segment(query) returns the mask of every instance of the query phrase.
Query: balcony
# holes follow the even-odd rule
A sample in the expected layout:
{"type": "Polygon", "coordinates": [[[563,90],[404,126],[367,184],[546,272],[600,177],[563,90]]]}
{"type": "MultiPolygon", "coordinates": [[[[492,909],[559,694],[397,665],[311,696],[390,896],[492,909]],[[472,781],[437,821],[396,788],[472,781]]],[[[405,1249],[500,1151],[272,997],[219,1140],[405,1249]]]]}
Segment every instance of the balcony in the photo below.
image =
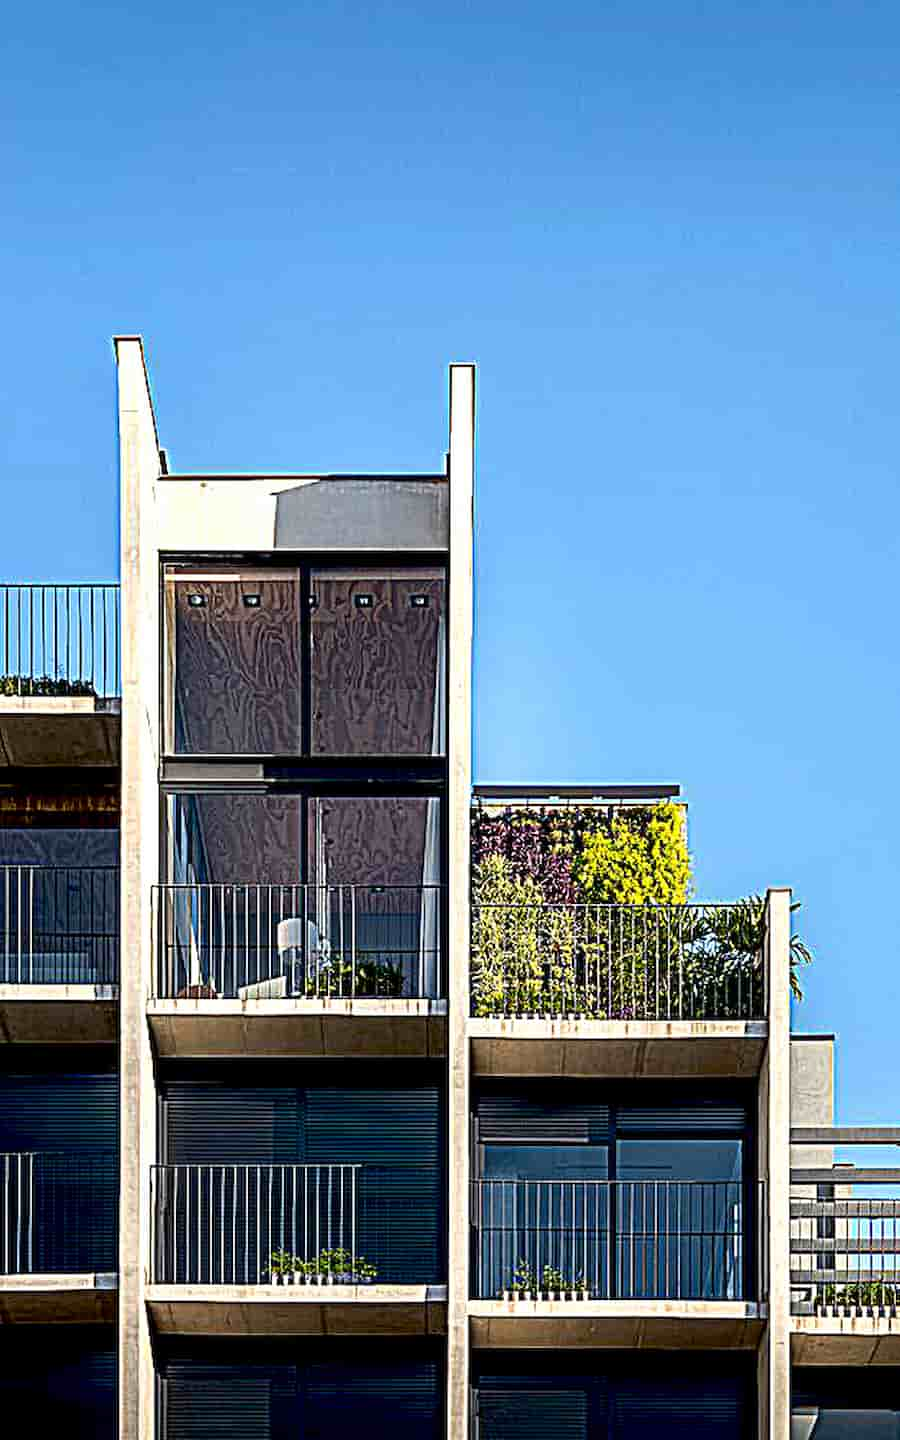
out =
{"type": "Polygon", "coordinates": [[[89,1323],[114,1320],[118,1238],[117,1221],[117,1165],[115,1156],[20,1152],[0,1154],[0,1322],[42,1322],[89,1323]]]}
{"type": "Polygon", "coordinates": [[[302,1164],[228,1165],[159,1165],[152,1170],[152,1278],[147,1300],[157,1329],[162,1333],[267,1335],[282,1334],[322,1335],[431,1334],[446,1330],[446,1286],[437,1282],[440,1261],[420,1223],[423,1191],[419,1171],[357,1164],[318,1165],[302,1164]]]}
{"type": "Polygon", "coordinates": [[[147,1015],[160,1056],[440,1056],[446,1053],[446,1013],[443,947],[443,889],[439,886],[252,884],[163,885],[154,888],[155,992],[147,1015]]]}
{"type": "Polygon", "coordinates": [[[764,1212],[751,1187],[740,1181],[480,1180],[472,1184],[472,1266],[474,1301],[470,1306],[474,1343],[487,1346],[597,1345],[610,1347],[677,1346],[753,1347],[761,1331],[759,1252],[756,1217],[764,1212]]]}
{"type": "Polygon", "coordinates": [[[119,588],[116,584],[91,585],[0,585],[0,767],[56,766],[117,766],[119,761],[120,667],[119,588]]]}
{"type": "MultiPolygon", "coordinates": [[[[850,1164],[838,1164],[829,1169],[792,1169],[790,1257],[792,1300],[792,1358],[796,1365],[900,1364],[900,1200],[898,1193],[900,1170],[884,1168],[860,1169],[850,1164]]],[[[852,1136],[846,1143],[883,1143],[885,1130],[849,1131],[837,1127],[815,1132],[820,1138],[852,1136]]],[[[900,1133],[892,1127],[890,1143],[896,1143],[900,1133]]],[[[794,1144],[798,1135],[815,1133],[793,1131],[794,1144]]]]}
{"type": "Polygon", "coordinates": [[[485,1075],[557,1074],[595,1076],[744,1076],[758,1073],[767,1035],[766,911],[763,905],[745,901],[732,905],[472,904],[471,998],[473,1019],[469,1022],[475,1072],[485,1075]],[[604,1045],[585,1046],[587,1040],[603,1040],[604,1045]]]}
{"type": "Polygon", "coordinates": [[[0,867],[0,1042],[41,1044],[114,1043],[116,1038],[116,1007],[119,973],[119,870],[108,866],[79,867],[18,865],[0,867]]]}

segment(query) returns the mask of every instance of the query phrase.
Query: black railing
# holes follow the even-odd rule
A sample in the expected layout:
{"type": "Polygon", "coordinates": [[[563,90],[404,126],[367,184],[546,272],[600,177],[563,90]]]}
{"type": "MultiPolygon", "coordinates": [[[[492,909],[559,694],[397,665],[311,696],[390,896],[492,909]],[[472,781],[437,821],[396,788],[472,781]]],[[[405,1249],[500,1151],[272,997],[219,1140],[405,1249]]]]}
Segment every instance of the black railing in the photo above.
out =
{"type": "Polygon", "coordinates": [[[118,1163],[115,1154],[80,1155],[56,1153],[17,1152],[0,1154],[0,1274],[46,1274],[112,1271],[117,1268],[118,1163]]]}
{"type": "Polygon", "coordinates": [[[835,1190],[851,1188],[846,1186],[818,1186],[818,1196],[791,1197],[791,1270],[792,1308],[795,1314],[856,1315],[900,1311],[900,1198],[886,1198],[870,1195],[836,1196],[835,1190]]]}
{"type": "Polygon", "coordinates": [[[116,984],[119,977],[119,870],[114,867],[51,867],[21,866],[0,866],[0,983],[25,985],[66,984],[116,984]]]}
{"type": "Polygon", "coordinates": [[[472,906],[471,966],[472,1012],[475,1016],[587,1017],[612,1020],[651,1020],[764,1019],[767,1007],[764,955],[765,911],[750,902],[728,905],[679,905],[498,904],[475,902],[472,906]]]}
{"type": "Polygon", "coordinates": [[[237,883],[168,885],[154,887],[153,906],[157,958],[156,975],[158,998],[438,998],[443,994],[444,970],[442,959],[442,892],[440,886],[349,885],[329,886],[237,883]]]}
{"type": "Polygon", "coordinates": [[[435,1283],[440,1268],[437,1216],[428,1175],[423,1170],[351,1164],[279,1164],[229,1165],[158,1165],[152,1170],[153,1274],[159,1284],[293,1284],[314,1285],[390,1283],[415,1284],[435,1283]]]}
{"type": "Polygon", "coordinates": [[[745,1185],[738,1181],[705,1181],[509,1180],[491,1179],[472,1182],[473,1271],[475,1298],[632,1299],[747,1299],[753,1288],[745,1185]]]}
{"type": "Polygon", "coordinates": [[[120,633],[118,584],[52,585],[0,584],[0,697],[85,696],[106,699],[120,696],[120,633]]]}

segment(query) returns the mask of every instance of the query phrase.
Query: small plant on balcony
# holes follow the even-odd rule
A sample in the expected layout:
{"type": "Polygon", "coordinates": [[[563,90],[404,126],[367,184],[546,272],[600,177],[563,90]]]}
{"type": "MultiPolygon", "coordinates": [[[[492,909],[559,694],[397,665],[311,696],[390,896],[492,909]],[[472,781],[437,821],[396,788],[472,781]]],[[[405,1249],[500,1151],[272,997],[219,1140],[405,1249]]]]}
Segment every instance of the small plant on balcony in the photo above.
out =
{"type": "Polygon", "coordinates": [[[520,1259],[513,1274],[510,1290],[503,1292],[503,1298],[513,1298],[530,1300],[536,1297],[538,1289],[537,1278],[530,1264],[525,1259],[520,1259]]]}
{"type": "Polygon", "coordinates": [[[542,1272],[540,1289],[543,1296],[549,1299],[560,1299],[570,1286],[559,1269],[549,1265],[545,1265],[542,1272]]]}
{"type": "Polygon", "coordinates": [[[889,1309],[896,1308],[900,1302],[900,1279],[895,1283],[882,1280],[850,1282],[843,1284],[828,1284],[823,1289],[823,1305],[840,1309],[857,1310],[885,1308],[889,1309]]]}
{"type": "Polygon", "coordinates": [[[306,1262],[285,1249],[279,1249],[271,1253],[268,1269],[262,1273],[269,1276],[272,1284],[302,1283],[308,1277],[308,1266],[306,1262]]]}
{"type": "Polygon", "coordinates": [[[96,690],[91,682],[46,676],[34,677],[3,673],[0,677],[0,696],[9,697],[96,697],[96,690]]]}

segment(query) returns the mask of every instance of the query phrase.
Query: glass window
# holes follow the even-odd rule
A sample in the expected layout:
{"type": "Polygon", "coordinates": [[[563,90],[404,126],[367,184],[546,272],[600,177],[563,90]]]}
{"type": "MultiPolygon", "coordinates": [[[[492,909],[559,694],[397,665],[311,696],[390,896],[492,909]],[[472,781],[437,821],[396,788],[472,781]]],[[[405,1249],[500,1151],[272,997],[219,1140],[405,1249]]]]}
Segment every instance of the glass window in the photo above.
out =
{"type": "Polygon", "coordinates": [[[165,580],[166,643],[167,649],[166,750],[177,754],[286,754],[300,752],[301,738],[300,583],[298,570],[244,570],[167,566],[165,580]]]}
{"type": "Polygon", "coordinates": [[[444,661],[446,646],[444,573],[438,569],[367,569],[354,570],[314,570],[311,577],[311,663],[312,753],[340,756],[383,755],[442,755],[445,751],[444,661]]]}
{"type": "Polygon", "coordinates": [[[742,1167],[742,1142],[738,1139],[659,1139],[617,1141],[616,1158],[617,1176],[620,1180],[649,1181],[696,1181],[729,1182],[740,1180],[742,1167]]]}
{"type": "Polygon", "coordinates": [[[524,1144],[489,1144],[484,1146],[484,1177],[492,1179],[536,1180],[580,1180],[603,1179],[608,1175],[608,1150],[606,1145],[524,1144]]]}

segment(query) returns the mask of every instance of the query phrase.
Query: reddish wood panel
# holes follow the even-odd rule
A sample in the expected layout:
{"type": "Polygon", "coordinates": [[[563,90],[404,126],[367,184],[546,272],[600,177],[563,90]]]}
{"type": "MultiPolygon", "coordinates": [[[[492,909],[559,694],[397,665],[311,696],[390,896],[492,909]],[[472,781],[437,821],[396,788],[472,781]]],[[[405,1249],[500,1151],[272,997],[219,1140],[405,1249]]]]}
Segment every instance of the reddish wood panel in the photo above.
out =
{"type": "Polygon", "coordinates": [[[311,618],[312,753],[350,756],[434,754],[435,687],[445,588],[443,577],[434,571],[403,574],[373,571],[352,578],[323,571],[313,575],[312,592],[316,603],[311,618]],[[363,609],[356,604],[358,595],[371,597],[371,604],[363,609]],[[426,605],[414,606],[411,597],[425,597],[426,605]]]}
{"type": "Polygon", "coordinates": [[[225,577],[205,580],[182,579],[175,586],[176,701],[182,738],[181,753],[240,754],[296,753],[300,746],[299,579],[255,578],[232,580],[225,577]],[[243,601],[245,596],[259,596],[259,605],[249,609],[243,601]],[[207,602],[201,606],[190,605],[190,595],[200,595],[207,602]]]}

